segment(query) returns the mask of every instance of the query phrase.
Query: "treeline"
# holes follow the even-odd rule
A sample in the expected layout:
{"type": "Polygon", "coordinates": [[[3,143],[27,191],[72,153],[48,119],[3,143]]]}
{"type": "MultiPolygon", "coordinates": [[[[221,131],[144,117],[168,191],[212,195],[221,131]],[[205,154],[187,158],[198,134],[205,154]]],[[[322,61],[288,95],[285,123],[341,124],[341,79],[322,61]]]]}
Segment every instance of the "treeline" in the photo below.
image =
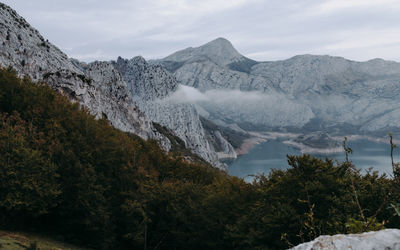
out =
{"type": "Polygon", "coordinates": [[[308,156],[288,157],[289,169],[273,171],[269,176],[260,176],[251,184],[230,176],[203,163],[187,163],[178,152],[165,154],[154,141],[145,141],[133,135],[116,130],[104,119],[97,120],[77,104],[73,104],[65,97],[56,94],[44,83],[32,83],[29,78],[19,79],[12,69],[0,69],[0,227],[7,230],[27,230],[51,235],[73,243],[98,249],[282,249],[314,238],[318,235],[367,231],[387,227],[400,227],[400,219],[396,212],[400,195],[397,178],[389,178],[370,172],[361,176],[349,162],[337,163],[308,156]]]}

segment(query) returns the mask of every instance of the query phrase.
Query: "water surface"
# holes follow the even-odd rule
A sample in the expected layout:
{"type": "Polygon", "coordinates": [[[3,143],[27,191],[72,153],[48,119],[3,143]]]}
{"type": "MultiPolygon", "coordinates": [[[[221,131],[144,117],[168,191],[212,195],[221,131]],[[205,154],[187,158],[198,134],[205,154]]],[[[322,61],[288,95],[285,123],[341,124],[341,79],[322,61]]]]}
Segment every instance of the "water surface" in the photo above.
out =
{"type": "MultiPolygon", "coordinates": [[[[250,150],[248,154],[239,156],[238,158],[229,164],[228,171],[230,175],[241,177],[250,182],[254,178],[252,175],[262,174],[260,173],[268,174],[273,169],[285,169],[289,167],[287,163],[286,155],[301,155],[300,150],[291,146],[284,144],[282,139],[275,140],[270,140],[259,144],[250,150]]],[[[353,154],[350,155],[350,159],[358,169],[362,169],[362,173],[366,173],[366,170],[372,167],[380,173],[385,173],[390,174],[392,170],[390,155],[390,145],[387,143],[383,143],[375,142],[364,139],[357,140],[348,142],[348,146],[353,150],[353,154]]],[[[326,155],[316,154],[314,156],[325,158],[326,156],[340,161],[344,161],[344,153],[335,153],[326,155]]],[[[395,161],[399,159],[396,155],[400,155],[400,148],[397,153],[395,149],[395,161]]]]}

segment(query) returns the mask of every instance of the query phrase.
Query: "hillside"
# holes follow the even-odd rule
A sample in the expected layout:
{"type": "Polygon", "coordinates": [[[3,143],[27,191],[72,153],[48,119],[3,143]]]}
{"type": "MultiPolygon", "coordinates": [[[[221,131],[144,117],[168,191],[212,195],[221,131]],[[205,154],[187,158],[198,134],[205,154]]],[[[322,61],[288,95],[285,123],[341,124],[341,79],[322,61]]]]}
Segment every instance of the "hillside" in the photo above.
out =
{"type": "Polygon", "coordinates": [[[127,87],[140,110],[144,112],[149,119],[166,127],[182,140],[187,148],[213,165],[218,168],[225,169],[224,165],[220,163],[216,150],[206,135],[198,113],[193,104],[173,101],[168,98],[178,90],[178,84],[175,78],[169,72],[159,65],[154,65],[147,63],[145,59],[141,57],[136,57],[129,60],[119,57],[117,61],[112,62],[116,70],[118,70],[126,83],[127,87]]]}
{"type": "Polygon", "coordinates": [[[41,236],[30,233],[10,232],[4,231],[0,231],[0,249],[9,249],[18,250],[31,249],[52,250],[56,249],[65,250],[82,250],[89,249],[75,246],[41,236]]]}
{"type": "Polygon", "coordinates": [[[155,139],[165,151],[171,150],[171,141],[153,126],[154,122],[161,124],[169,129],[184,142],[186,148],[209,163],[223,170],[226,166],[220,163],[214,148],[207,139],[198,114],[191,104],[176,104],[172,103],[158,104],[161,100],[174,93],[178,86],[176,79],[166,70],[159,66],[149,65],[142,57],[136,57],[129,60],[120,58],[116,61],[97,61],[89,63],[85,63],[69,57],[54,45],[47,40],[22,17],[7,5],[0,3],[0,43],[4,45],[0,47],[0,66],[14,68],[21,77],[27,75],[34,81],[45,81],[53,90],[66,96],[71,100],[79,103],[88,109],[90,113],[98,118],[106,117],[114,127],[126,132],[134,133],[144,139],[155,139]]]}
{"type": "Polygon", "coordinates": [[[238,125],[243,128],[257,129],[261,127],[264,131],[279,130],[283,131],[287,130],[305,133],[321,131],[341,135],[352,134],[385,135],[389,132],[399,133],[400,106],[396,98],[400,92],[400,63],[379,59],[375,59],[364,62],[358,62],[339,57],[311,55],[299,55],[285,60],[277,61],[257,62],[245,57],[238,52],[228,40],[219,38],[201,46],[182,50],[154,62],[165,66],[177,79],[180,84],[190,86],[199,90],[208,98],[206,102],[195,102],[209,113],[209,119],[215,121],[224,121],[228,125],[238,125]]]}
{"type": "Polygon", "coordinates": [[[371,172],[361,176],[349,162],[334,164],[330,159],[322,160],[308,156],[288,156],[289,169],[285,170],[273,170],[269,176],[259,176],[250,184],[201,162],[188,163],[180,152],[166,154],[153,140],[146,141],[137,136],[113,128],[106,119],[97,119],[76,103],[72,103],[64,96],[55,94],[45,83],[33,83],[29,78],[19,79],[13,69],[0,69],[0,76],[0,211],[0,228],[4,230],[21,231],[27,230],[63,239],[76,245],[99,249],[136,249],[140,248],[183,249],[280,249],[312,239],[322,234],[353,233],[380,229],[386,227],[400,227],[400,218],[396,213],[400,195],[397,171],[394,179],[371,172]],[[359,205],[364,209],[360,216],[359,205]]]}
{"type": "Polygon", "coordinates": [[[72,100],[80,103],[98,118],[105,116],[118,129],[136,134],[143,138],[153,138],[158,139],[164,143],[168,150],[168,142],[151,127],[151,123],[138,108],[129,94],[119,73],[107,62],[95,62],[88,64],[70,58],[47,40],[22,17],[5,4],[0,3],[0,44],[0,66],[5,67],[13,67],[21,77],[26,75],[35,81],[44,80],[54,90],[67,96],[72,100]]]}

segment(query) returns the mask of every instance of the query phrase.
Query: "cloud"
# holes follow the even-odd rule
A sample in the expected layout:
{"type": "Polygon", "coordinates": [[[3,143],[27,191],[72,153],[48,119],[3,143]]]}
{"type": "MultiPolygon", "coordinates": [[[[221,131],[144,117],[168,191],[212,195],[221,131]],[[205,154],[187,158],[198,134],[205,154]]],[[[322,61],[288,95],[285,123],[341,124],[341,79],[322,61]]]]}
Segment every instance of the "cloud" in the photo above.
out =
{"type": "Polygon", "coordinates": [[[400,2],[395,0],[257,0],[205,0],[201,1],[187,0],[121,0],[117,1],[95,0],[75,0],[65,1],[43,0],[2,0],[12,6],[48,39],[70,55],[85,61],[100,59],[114,59],[118,56],[129,57],[140,55],[151,59],[164,57],[178,50],[191,46],[199,46],[218,37],[227,37],[241,53],[257,60],[270,60],[285,59],[298,54],[332,54],[356,60],[366,60],[376,57],[393,60],[400,60],[400,39],[398,33],[400,2]]]}
{"type": "Polygon", "coordinates": [[[350,0],[352,1],[346,0],[331,0],[327,1],[322,1],[322,2],[317,8],[317,10],[324,12],[329,12],[340,11],[344,9],[365,8],[371,8],[378,7],[384,5],[391,5],[396,3],[396,0],[378,0],[380,1],[372,0],[350,0]]]}
{"type": "Polygon", "coordinates": [[[246,92],[235,89],[214,89],[206,91],[204,93],[193,87],[188,86],[184,85],[179,85],[177,90],[172,95],[167,97],[164,101],[169,101],[181,103],[192,103],[192,104],[205,102],[210,103],[220,104],[231,103],[241,104],[246,103],[257,103],[268,98],[266,94],[256,91],[248,91],[246,92]]]}
{"type": "Polygon", "coordinates": [[[183,85],[179,85],[178,89],[170,96],[166,98],[166,101],[169,101],[181,103],[195,103],[204,101],[208,101],[210,100],[208,96],[206,94],[202,93],[197,89],[192,87],[183,85]]]}
{"type": "Polygon", "coordinates": [[[231,121],[240,122],[250,122],[254,124],[262,124],[270,126],[305,125],[314,115],[311,109],[306,105],[296,100],[293,100],[281,94],[274,92],[264,93],[256,91],[245,91],[226,89],[215,89],[202,92],[192,87],[181,85],[172,95],[159,102],[186,103],[195,104],[207,113],[212,115],[217,119],[224,117],[231,121]]]}
{"type": "Polygon", "coordinates": [[[218,105],[218,104],[227,103],[236,104],[253,103],[255,104],[263,100],[271,98],[265,94],[261,93],[262,92],[250,91],[246,92],[238,90],[229,90],[223,89],[225,90],[213,89],[215,90],[210,90],[205,92],[205,94],[208,98],[210,100],[218,105]]]}

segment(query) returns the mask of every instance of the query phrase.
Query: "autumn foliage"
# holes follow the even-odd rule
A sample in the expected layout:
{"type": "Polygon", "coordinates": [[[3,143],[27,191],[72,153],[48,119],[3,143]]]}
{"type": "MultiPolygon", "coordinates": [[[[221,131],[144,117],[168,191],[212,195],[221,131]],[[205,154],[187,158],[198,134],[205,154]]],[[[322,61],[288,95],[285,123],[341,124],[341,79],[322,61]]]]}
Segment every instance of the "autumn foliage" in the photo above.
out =
{"type": "Polygon", "coordinates": [[[386,197],[385,207],[378,214],[367,230],[400,226],[399,216],[394,213],[399,195],[398,187],[393,179],[372,172],[362,175],[353,170],[350,163],[336,163],[307,156],[288,157],[289,169],[273,171],[269,176],[260,176],[251,184],[227,174],[201,162],[188,164],[178,152],[166,153],[153,140],[146,141],[113,128],[106,119],[96,120],[87,110],[57,94],[44,83],[32,83],[29,78],[20,79],[12,69],[0,69],[0,228],[33,231],[51,235],[70,242],[99,249],[279,249],[311,239],[321,234],[329,234],[355,232],[363,229],[356,226],[363,223],[351,186],[355,186],[357,197],[366,218],[373,216],[386,197]]]}

